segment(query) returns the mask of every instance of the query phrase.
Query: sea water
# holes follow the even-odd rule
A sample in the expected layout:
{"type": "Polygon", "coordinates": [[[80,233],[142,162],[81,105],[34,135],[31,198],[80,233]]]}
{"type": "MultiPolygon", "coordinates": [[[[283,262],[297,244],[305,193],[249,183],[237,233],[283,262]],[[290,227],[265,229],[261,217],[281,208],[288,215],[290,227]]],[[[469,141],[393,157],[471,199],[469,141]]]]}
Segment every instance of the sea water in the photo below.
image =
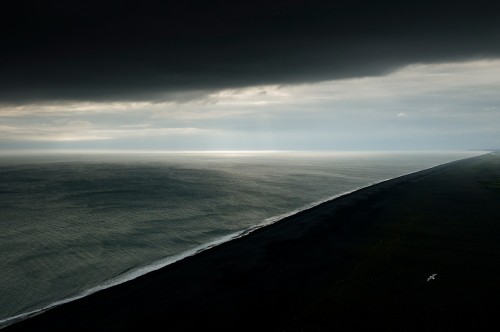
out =
{"type": "Polygon", "coordinates": [[[11,318],[71,300],[136,277],[209,247],[245,234],[259,225],[267,224],[336,196],[377,182],[451,161],[477,155],[481,152],[387,153],[238,153],[66,154],[0,155],[0,324],[5,324],[11,318]]]}

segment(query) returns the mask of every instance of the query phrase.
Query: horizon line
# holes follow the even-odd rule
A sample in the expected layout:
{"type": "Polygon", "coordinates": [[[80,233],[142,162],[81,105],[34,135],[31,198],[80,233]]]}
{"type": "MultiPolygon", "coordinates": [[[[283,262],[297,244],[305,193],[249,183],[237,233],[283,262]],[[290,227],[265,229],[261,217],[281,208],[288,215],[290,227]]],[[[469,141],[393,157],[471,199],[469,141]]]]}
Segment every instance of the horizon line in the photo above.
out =
{"type": "Polygon", "coordinates": [[[323,150],[142,150],[108,149],[22,149],[18,150],[8,149],[4,150],[0,149],[0,155],[12,155],[35,154],[99,154],[104,153],[119,154],[272,154],[319,153],[336,153],[340,154],[345,153],[370,153],[393,152],[411,152],[415,153],[422,152],[434,152],[438,153],[455,152],[494,152],[500,149],[481,149],[476,149],[410,149],[406,150],[396,149],[359,149],[323,150]]]}

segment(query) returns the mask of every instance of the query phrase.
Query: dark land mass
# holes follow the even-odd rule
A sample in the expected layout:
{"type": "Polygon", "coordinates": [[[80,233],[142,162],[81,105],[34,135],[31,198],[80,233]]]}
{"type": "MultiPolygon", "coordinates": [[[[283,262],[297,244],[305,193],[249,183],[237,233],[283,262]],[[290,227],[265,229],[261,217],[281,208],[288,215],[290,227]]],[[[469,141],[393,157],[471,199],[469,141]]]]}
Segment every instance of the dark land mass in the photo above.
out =
{"type": "Polygon", "coordinates": [[[467,329],[471,331],[499,330],[500,286],[500,154],[494,153],[443,165],[366,188],[326,203],[254,232],[248,236],[221,245],[134,280],[53,309],[34,317],[7,327],[5,331],[37,331],[214,330],[271,330],[275,331],[354,330],[417,331],[467,329]],[[426,278],[435,273],[437,278],[428,282],[426,278]]]}

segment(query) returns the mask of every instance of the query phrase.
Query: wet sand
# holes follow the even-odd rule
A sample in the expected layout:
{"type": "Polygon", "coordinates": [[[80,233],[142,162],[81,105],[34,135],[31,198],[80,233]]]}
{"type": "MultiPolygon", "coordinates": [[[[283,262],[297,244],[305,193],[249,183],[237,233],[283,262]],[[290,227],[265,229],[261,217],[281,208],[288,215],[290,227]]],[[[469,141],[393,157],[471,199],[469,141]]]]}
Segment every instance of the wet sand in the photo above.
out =
{"type": "Polygon", "coordinates": [[[58,307],[39,315],[7,327],[4,331],[110,331],[167,330],[171,331],[200,330],[270,330],[274,331],[363,330],[409,331],[467,329],[474,331],[499,328],[497,315],[500,299],[500,154],[496,153],[451,163],[378,184],[339,198],[293,216],[241,238],[208,250],[126,283],[58,307]],[[437,278],[428,282],[426,278],[435,273],[437,278]]]}

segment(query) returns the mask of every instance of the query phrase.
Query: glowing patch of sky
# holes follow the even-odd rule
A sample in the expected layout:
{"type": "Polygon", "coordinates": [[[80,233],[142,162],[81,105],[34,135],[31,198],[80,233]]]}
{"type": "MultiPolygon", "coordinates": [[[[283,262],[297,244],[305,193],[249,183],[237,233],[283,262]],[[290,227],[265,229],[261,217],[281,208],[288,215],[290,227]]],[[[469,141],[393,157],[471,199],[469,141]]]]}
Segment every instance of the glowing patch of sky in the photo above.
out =
{"type": "MultiPolygon", "coordinates": [[[[499,146],[500,140],[500,60],[489,59],[455,63],[429,64],[414,64],[382,76],[320,82],[312,84],[259,86],[197,93],[195,99],[154,100],[146,102],[86,102],[82,101],[0,106],[0,148],[36,148],[40,142],[75,142],[74,148],[159,149],[229,150],[234,149],[296,150],[377,149],[479,148],[499,146]]],[[[66,144],[60,148],[72,148],[66,144]]]]}

